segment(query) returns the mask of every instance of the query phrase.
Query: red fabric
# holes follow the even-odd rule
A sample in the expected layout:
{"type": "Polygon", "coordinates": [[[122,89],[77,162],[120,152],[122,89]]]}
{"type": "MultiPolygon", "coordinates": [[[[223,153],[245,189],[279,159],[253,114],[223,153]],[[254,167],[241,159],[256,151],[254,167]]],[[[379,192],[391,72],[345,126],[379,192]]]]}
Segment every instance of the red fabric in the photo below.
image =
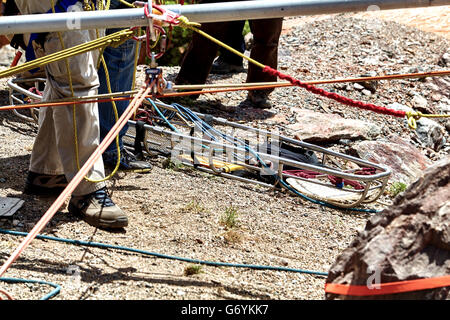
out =
{"type": "MultiPolygon", "coordinates": [[[[299,169],[300,170],[289,170],[283,171],[283,173],[303,178],[307,179],[316,178],[316,176],[321,174],[322,173],[312,171],[299,169]]],[[[356,181],[355,181],[344,179],[330,175],[328,175],[328,179],[334,184],[336,185],[343,182],[345,186],[346,185],[350,185],[357,190],[361,190],[365,188],[361,185],[361,184],[356,181]]],[[[365,172],[364,175],[369,175],[368,171],[363,170],[366,169],[373,169],[371,168],[363,168],[360,172],[365,172]]]]}

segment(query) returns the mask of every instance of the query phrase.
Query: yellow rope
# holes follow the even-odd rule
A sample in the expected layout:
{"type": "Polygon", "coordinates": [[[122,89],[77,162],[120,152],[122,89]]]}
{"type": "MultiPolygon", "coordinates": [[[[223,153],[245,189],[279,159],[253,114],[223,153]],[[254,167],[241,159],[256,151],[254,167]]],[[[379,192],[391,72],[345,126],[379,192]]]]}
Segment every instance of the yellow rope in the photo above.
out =
{"type": "Polygon", "coordinates": [[[123,0],[119,0],[119,2],[129,7],[133,8],[137,7],[133,4],[123,0]]]}
{"type": "Polygon", "coordinates": [[[417,121],[421,118],[450,118],[450,114],[424,114],[420,112],[412,111],[407,111],[406,114],[408,125],[411,129],[417,129],[417,121]]]}
{"type": "Polygon", "coordinates": [[[93,50],[102,48],[108,46],[117,46],[129,39],[134,35],[134,31],[126,29],[110,35],[85,43],[69,48],[38,58],[32,61],[29,61],[17,66],[0,71],[0,78],[10,77],[33,69],[43,67],[50,63],[54,62],[93,50]]]}
{"type": "Polygon", "coordinates": [[[201,24],[194,22],[190,22],[187,17],[183,16],[181,16],[176,19],[180,22],[178,26],[190,29],[196,32],[217,44],[222,47],[226,49],[256,65],[262,68],[266,67],[264,66],[266,65],[262,64],[238,51],[226,44],[206,33],[200,29],[197,28],[201,26],[201,24]]]}

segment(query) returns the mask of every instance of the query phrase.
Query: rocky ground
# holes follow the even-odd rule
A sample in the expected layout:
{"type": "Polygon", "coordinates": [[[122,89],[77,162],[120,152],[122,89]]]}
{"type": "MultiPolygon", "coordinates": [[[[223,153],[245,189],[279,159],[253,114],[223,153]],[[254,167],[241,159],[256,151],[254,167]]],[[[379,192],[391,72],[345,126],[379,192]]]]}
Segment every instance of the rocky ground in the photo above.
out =
{"type": "MultiPolygon", "coordinates": [[[[149,252],[202,260],[263,265],[327,272],[339,253],[348,245],[373,214],[330,209],[311,203],[289,194],[214,176],[185,168],[166,168],[161,158],[151,158],[155,168],[150,174],[120,173],[108,183],[116,203],[129,214],[130,226],[121,232],[112,233],[94,228],[68,214],[64,205],[42,232],[46,235],[108,244],[144,250],[149,252]],[[235,227],[225,227],[220,220],[227,213],[235,212],[237,216],[235,227]]],[[[206,266],[198,267],[193,263],[110,249],[89,248],[50,241],[35,240],[12,266],[5,276],[29,279],[40,279],[61,285],[62,291],[53,299],[139,299],[300,299],[323,299],[325,277],[301,273],[206,266]]],[[[245,108],[241,104],[247,94],[243,91],[203,95],[194,103],[187,105],[195,110],[261,128],[278,131],[284,135],[303,139],[334,149],[391,166],[395,172],[389,183],[402,182],[409,185],[433,162],[448,156],[450,148],[449,140],[450,120],[420,120],[417,131],[410,130],[404,120],[352,108],[312,95],[299,88],[278,88],[271,96],[274,107],[268,110],[245,108]],[[347,119],[357,120],[353,126],[343,126],[347,119]],[[324,136],[324,128],[331,128],[329,134],[324,136]]],[[[391,21],[343,14],[328,16],[286,19],[279,49],[279,70],[302,80],[311,80],[445,70],[450,66],[449,40],[441,35],[391,21]]],[[[54,200],[22,195],[32,144],[37,128],[35,123],[23,121],[9,111],[0,113],[1,158],[0,163],[0,196],[18,198],[25,201],[22,208],[10,219],[0,219],[0,228],[27,232],[32,228],[54,200]]],[[[366,84],[337,84],[320,86],[351,98],[403,110],[411,108],[427,113],[448,113],[450,108],[450,77],[380,81],[375,86],[366,84]]],[[[50,286],[29,284],[2,284],[0,288],[7,291],[16,299],[39,299],[51,290],[50,286]]],[[[23,238],[0,234],[0,261],[5,261],[23,238]]],[[[231,76],[210,76],[210,83],[235,83],[245,81],[245,72],[231,76]]],[[[392,194],[385,194],[379,203],[371,204],[370,208],[381,209],[392,201],[392,194]]],[[[7,81],[1,80],[1,104],[8,104],[7,81]]],[[[173,79],[179,69],[164,67],[167,79],[173,79]]],[[[11,56],[2,59],[3,66],[8,66],[11,56]]]]}

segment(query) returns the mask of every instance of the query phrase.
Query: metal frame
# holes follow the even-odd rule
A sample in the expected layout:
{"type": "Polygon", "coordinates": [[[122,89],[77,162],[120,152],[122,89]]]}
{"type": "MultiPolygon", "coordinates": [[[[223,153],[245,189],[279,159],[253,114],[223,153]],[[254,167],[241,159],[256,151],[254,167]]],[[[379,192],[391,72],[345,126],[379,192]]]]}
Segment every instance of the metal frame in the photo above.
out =
{"type": "MultiPolygon", "coordinates": [[[[328,14],[350,12],[366,11],[370,8],[376,8],[382,10],[450,5],[450,0],[276,0],[257,0],[255,1],[245,1],[222,3],[186,5],[168,5],[160,7],[178,14],[186,16],[189,20],[201,23],[253,19],[278,18],[292,16],[298,16],[328,14]]],[[[49,14],[38,14],[0,17],[0,35],[5,35],[19,33],[47,32],[66,31],[80,29],[143,27],[149,24],[143,8],[127,9],[104,11],[92,11],[49,14]]],[[[151,15],[154,19],[158,19],[158,15],[151,15]]]]}
{"type": "MultiPolygon", "coordinates": [[[[309,195],[318,200],[322,200],[337,206],[345,208],[355,207],[363,203],[369,203],[377,200],[382,194],[387,184],[391,171],[388,167],[334,151],[298,140],[292,139],[281,135],[232,122],[219,118],[209,116],[208,122],[224,127],[243,130],[254,133],[258,137],[266,137],[268,142],[284,143],[312,151],[321,159],[322,166],[314,165],[280,157],[276,155],[255,150],[254,152],[262,161],[275,163],[279,165],[271,172],[284,179],[290,178],[309,182],[354,194],[360,196],[355,200],[345,202],[309,195]],[[340,189],[332,184],[319,180],[307,179],[290,175],[283,172],[285,166],[323,173],[317,178],[325,178],[329,175],[359,182],[364,185],[364,190],[340,189]],[[343,170],[335,165],[339,160],[352,163],[359,166],[374,168],[379,172],[373,175],[362,175],[353,173],[358,169],[343,170]]],[[[228,143],[212,141],[201,137],[196,137],[187,132],[191,129],[181,121],[171,123],[179,128],[186,128],[184,133],[172,131],[158,125],[144,125],[146,132],[144,143],[146,151],[150,153],[155,150],[166,149],[161,153],[175,155],[190,155],[190,160],[174,156],[183,164],[193,166],[202,171],[245,182],[249,182],[273,188],[280,187],[278,182],[271,184],[252,179],[245,178],[222,171],[214,166],[214,161],[223,161],[235,165],[239,165],[252,172],[259,174],[267,174],[267,168],[249,164],[234,158],[231,154],[248,154],[248,151],[242,148],[228,143]],[[195,157],[204,157],[208,158],[209,167],[200,166],[195,157]],[[217,155],[213,152],[217,148],[227,152],[217,155]],[[204,147],[209,150],[205,154],[204,147]]],[[[160,108],[175,111],[172,106],[156,101],[156,105],[160,108]]],[[[132,127],[136,126],[136,122],[130,119],[129,123],[132,127]]],[[[200,113],[194,113],[203,119],[207,116],[200,113]]],[[[154,120],[162,120],[156,116],[154,120]]],[[[133,139],[132,134],[127,137],[133,139]]]]}
{"type": "MultiPolygon", "coordinates": [[[[41,96],[33,93],[22,87],[20,84],[25,83],[34,82],[35,87],[39,87],[39,83],[45,82],[47,80],[44,78],[32,78],[28,79],[10,79],[7,83],[9,87],[9,97],[10,105],[17,105],[16,103],[22,105],[27,103],[19,97],[19,95],[26,96],[29,98],[40,101],[42,98],[41,96]]],[[[14,109],[12,111],[15,115],[24,120],[28,121],[32,121],[37,123],[38,119],[38,109],[33,107],[30,111],[31,117],[26,116],[20,113],[14,109]]]]}
{"type": "MultiPolygon", "coordinates": [[[[240,166],[249,172],[259,175],[273,175],[283,179],[294,179],[345,191],[358,197],[352,201],[337,201],[329,198],[308,194],[313,198],[324,201],[339,207],[348,208],[375,201],[381,196],[387,184],[391,172],[388,167],[334,151],[308,143],[264,130],[229,121],[225,119],[194,112],[199,118],[222,128],[231,128],[232,132],[239,131],[249,133],[256,137],[256,145],[261,138],[265,141],[279,146],[283,143],[308,150],[313,151],[321,162],[321,166],[296,161],[258,150],[254,150],[250,153],[248,149],[228,143],[212,141],[203,137],[197,137],[189,133],[190,125],[180,117],[178,121],[173,121],[172,124],[178,128],[179,132],[168,130],[160,125],[144,125],[145,131],[144,147],[149,154],[158,149],[163,155],[189,155],[193,157],[188,160],[184,158],[177,158],[182,163],[205,172],[248,183],[252,183],[271,188],[276,188],[280,187],[279,179],[272,184],[255,179],[246,178],[225,172],[214,166],[214,161],[221,161],[240,166]],[[364,190],[340,189],[327,181],[323,181],[328,175],[356,181],[364,185],[364,190]],[[363,175],[355,174],[356,169],[343,170],[336,164],[340,161],[349,162],[360,167],[369,167],[377,169],[377,173],[373,175],[363,175]],[[290,175],[282,171],[285,166],[322,173],[315,179],[307,179],[290,175]],[[263,166],[248,163],[236,158],[236,154],[257,157],[264,162],[276,164],[275,168],[269,170],[263,166]],[[196,160],[199,156],[208,158],[209,166],[199,166],[196,160]],[[215,150],[226,150],[216,155],[215,150]],[[182,140],[183,144],[177,143],[182,140]]],[[[42,97],[31,92],[20,85],[25,82],[34,82],[37,88],[39,83],[46,80],[42,78],[35,78],[31,79],[13,79],[8,81],[11,103],[25,104],[24,100],[20,99],[19,95],[24,95],[40,101],[42,97]]],[[[36,109],[31,109],[32,117],[27,117],[13,110],[14,114],[25,120],[37,122],[36,109]]],[[[157,101],[153,101],[158,107],[169,111],[177,112],[173,106],[157,101]]],[[[126,136],[127,140],[136,138],[129,131],[126,136]]],[[[137,126],[135,121],[129,119],[128,124],[132,127],[137,126]]],[[[154,121],[159,121],[162,119],[155,116],[154,121]]]]}

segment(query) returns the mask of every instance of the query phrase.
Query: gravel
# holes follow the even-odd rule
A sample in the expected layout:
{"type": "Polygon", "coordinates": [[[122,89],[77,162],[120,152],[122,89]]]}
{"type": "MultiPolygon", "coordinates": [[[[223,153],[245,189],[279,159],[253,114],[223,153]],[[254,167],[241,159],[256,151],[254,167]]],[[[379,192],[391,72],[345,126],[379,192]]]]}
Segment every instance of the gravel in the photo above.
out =
{"type": "MultiPolygon", "coordinates": [[[[68,214],[64,205],[42,232],[46,235],[108,244],[144,250],[149,252],[209,261],[277,266],[314,271],[327,272],[337,256],[364,227],[371,214],[329,209],[282,192],[230,180],[185,168],[171,169],[163,167],[162,159],[152,158],[154,168],[150,174],[120,173],[107,183],[116,203],[129,214],[130,224],[125,231],[112,233],[94,228],[68,214]],[[221,223],[222,215],[231,208],[237,212],[237,225],[231,229],[221,223]]],[[[35,240],[6,273],[7,277],[45,280],[61,285],[62,291],[53,299],[70,300],[115,300],[250,299],[323,299],[325,277],[300,273],[209,266],[202,266],[197,274],[185,275],[186,270],[192,263],[111,249],[90,248],[50,241],[35,240]]],[[[318,19],[288,18],[280,42],[279,70],[303,80],[329,79],[364,75],[445,70],[437,63],[449,47],[449,41],[441,36],[389,21],[357,19],[347,14],[322,17],[318,19]]],[[[287,136],[294,135],[280,119],[295,119],[295,113],[302,109],[339,114],[345,118],[370,121],[381,127],[384,135],[395,134],[409,140],[414,136],[403,120],[361,111],[319,98],[297,88],[275,89],[271,97],[275,107],[269,110],[246,109],[239,106],[247,94],[243,91],[200,96],[197,102],[187,105],[195,110],[265,129],[276,130],[287,136]]],[[[26,202],[11,220],[0,220],[0,228],[28,232],[52,203],[53,199],[44,199],[22,194],[31,149],[38,125],[20,119],[10,112],[2,112],[0,116],[0,137],[5,143],[0,144],[0,196],[21,198],[26,202]]],[[[360,100],[384,106],[395,102],[408,105],[417,94],[434,105],[439,104],[431,99],[434,89],[430,80],[401,80],[397,81],[380,81],[375,91],[347,85],[325,85],[321,87],[360,100]]],[[[50,286],[29,284],[5,284],[0,285],[16,299],[39,299],[51,290],[50,286]]],[[[8,235],[0,235],[0,261],[6,260],[22,239],[8,235]]],[[[245,73],[229,76],[210,75],[209,83],[245,82],[245,73]]],[[[448,155],[448,142],[440,152],[421,149],[433,162],[448,155]]],[[[174,79],[179,67],[163,67],[167,79],[174,79]]],[[[8,104],[6,83],[2,79],[0,97],[4,104],[8,104]]],[[[439,102],[448,106],[450,96],[443,96],[439,102]]],[[[342,145],[327,145],[340,150],[346,150],[342,145]]],[[[381,209],[384,205],[377,203],[370,207],[381,209]]],[[[391,202],[386,194],[381,201],[391,202]]]]}

